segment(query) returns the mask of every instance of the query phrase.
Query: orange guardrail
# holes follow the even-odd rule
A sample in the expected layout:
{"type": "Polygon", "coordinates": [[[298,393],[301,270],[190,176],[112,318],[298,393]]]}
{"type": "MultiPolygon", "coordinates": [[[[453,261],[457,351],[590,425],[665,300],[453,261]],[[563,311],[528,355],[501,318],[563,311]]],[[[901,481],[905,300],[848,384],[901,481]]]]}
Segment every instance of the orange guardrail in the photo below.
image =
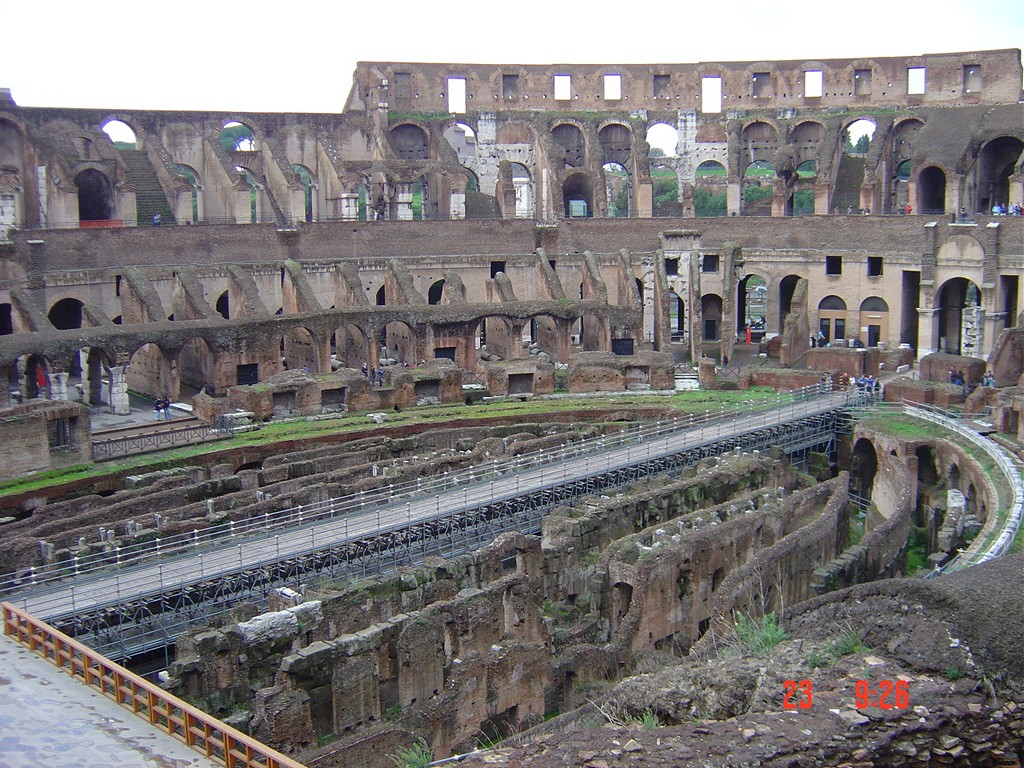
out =
{"type": "Polygon", "coordinates": [[[0,603],[2,607],[4,633],[32,651],[171,736],[228,768],[305,768],[302,764],[274,750],[181,700],[30,615],[7,603],[0,603]]]}

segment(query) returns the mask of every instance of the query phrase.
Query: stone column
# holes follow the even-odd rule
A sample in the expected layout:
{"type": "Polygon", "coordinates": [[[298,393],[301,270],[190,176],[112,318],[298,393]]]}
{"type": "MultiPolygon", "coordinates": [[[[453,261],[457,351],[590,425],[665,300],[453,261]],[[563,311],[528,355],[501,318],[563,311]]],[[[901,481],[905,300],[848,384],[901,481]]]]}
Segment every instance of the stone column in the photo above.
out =
{"type": "Polygon", "coordinates": [[[69,374],[66,372],[56,372],[50,375],[50,400],[68,400],[68,384],[69,374]]]}
{"type": "Polygon", "coordinates": [[[931,308],[917,308],[919,318],[918,325],[918,358],[937,352],[939,347],[938,330],[938,321],[939,309],[931,308]]]}
{"type": "Polygon", "coordinates": [[[130,407],[128,393],[128,387],[126,378],[127,366],[120,365],[109,368],[109,401],[111,412],[118,415],[128,415],[130,412],[130,407]]]}

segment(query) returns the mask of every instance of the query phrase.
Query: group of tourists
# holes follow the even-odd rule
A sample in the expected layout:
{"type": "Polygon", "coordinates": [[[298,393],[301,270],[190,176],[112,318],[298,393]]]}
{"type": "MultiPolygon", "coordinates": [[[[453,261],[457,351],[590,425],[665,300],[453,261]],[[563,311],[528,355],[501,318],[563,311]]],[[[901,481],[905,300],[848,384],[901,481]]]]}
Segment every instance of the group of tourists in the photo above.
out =
{"type": "Polygon", "coordinates": [[[171,420],[171,416],[170,409],[171,403],[168,397],[165,396],[154,399],[154,408],[157,420],[165,419],[166,420],[171,420]]]}
{"type": "Polygon", "coordinates": [[[1017,216],[1024,215],[1024,208],[1019,204],[1008,204],[994,203],[991,210],[992,215],[1015,215],[1017,216]]]}
{"type": "Polygon", "coordinates": [[[371,387],[380,386],[384,386],[384,371],[382,366],[375,369],[368,369],[367,365],[364,363],[361,367],[362,374],[369,377],[371,387]]]}

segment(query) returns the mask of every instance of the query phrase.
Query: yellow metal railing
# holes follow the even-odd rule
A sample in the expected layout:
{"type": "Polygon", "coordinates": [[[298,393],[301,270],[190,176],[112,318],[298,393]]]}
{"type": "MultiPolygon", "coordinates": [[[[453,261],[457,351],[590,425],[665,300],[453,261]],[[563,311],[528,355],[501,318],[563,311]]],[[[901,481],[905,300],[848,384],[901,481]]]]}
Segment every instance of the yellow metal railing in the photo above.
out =
{"type": "Polygon", "coordinates": [[[302,764],[274,750],[179,699],[30,615],[7,603],[0,603],[2,607],[4,633],[37,654],[168,734],[227,768],[305,768],[302,764]]]}

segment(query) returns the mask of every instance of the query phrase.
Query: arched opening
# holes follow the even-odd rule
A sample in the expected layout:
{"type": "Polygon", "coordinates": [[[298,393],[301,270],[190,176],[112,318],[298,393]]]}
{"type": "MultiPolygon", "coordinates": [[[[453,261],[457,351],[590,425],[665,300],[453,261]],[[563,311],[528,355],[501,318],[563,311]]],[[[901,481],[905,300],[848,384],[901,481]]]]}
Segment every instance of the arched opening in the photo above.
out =
{"type": "Polygon", "coordinates": [[[984,312],[982,308],[982,293],[978,286],[970,280],[961,277],[949,280],[940,287],[938,298],[939,315],[938,319],[939,351],[951,354],[972,356],[980,354],[982,348],[984,312]]]}
{"type": "Polygon", "coordinates": [[[280,346],[282,369],[287,370],[296,370],[316,373],[320,372],[318,345],[316,338],[309,330],[303,327],[296,327],[291,329],[281,337],[280,346]]]}
{"type": "Polygon", "coordinates": [[[95,169],[89,168],[76,175],[75,182],[78,189],[78,212],[80,221],[108,221],[112,219],[114,207],[113,192],[113,187],[106,175],[95,169]]]}
{"type": "Polygon", "coordinates": [[[694,201],[696,217],[718,217],[727,215],[727,172],[725,166],[717,161],[709,160],[701,163],[697,168],[695,174],[694,201]]]}
{"type": "Polygon", "coordinates": [[[598,138],[602,149],[604,163],[614,163],[629,168],[632,154],[632,133],[628,127],[619,123],[612,123],[603,127],[598,133],[598,138]]]}
{"type": "Polygon", "coordinates": [[[403,123],[391,129],[389,133],[389,141],[398,159],[403,160],[429,160],[429,141],[426,132],[419,126],[407,123],[403,123]]]}
{"type": "Polygon", "coordinates": [[[936,485],[939,479],[939,475],[936,460],[936,451],[934,445],[924,445],[916,448],[915,453],[917,460],[917,478],[919,483],[923,486],[928,487],[936,485]]]}
{"type": "Polygon", "coordinates": [[[702,317],[703,321],[704,340],[712,342],[721,340],[722,326],[722,298],[715,294],[704,294],[701,298],[702,317]]]}
{"type": "Polygon", "coordinates": [[[381,285],[377,291],[375,295],[375,302],[376,306],[386,306],[386,293],[385,286],[381,285]]]}
{"type": "Polygon", "coordinates": [[[564,216],[573,218],[589,217],[593,215],[593,185],[588,176],[582,173],[576,173],[569,176],[563,183],[564,216]]]}
{"type": "Polygon", "coordinates": [[[259,194],[258,196],[259,185],[256,177],[254,173],[248,169],[242,166],[235,166],[235,170],[243,181],[248,191],[249,209],[249,215],[250,223],[257,223],[259,220],[259,194]]]}
{"type": "Polygon", "coordinates": [[[671,340],[674,342],[681,342],[686,338],[685,313],[685,305],[684,301],[674,290],[670,290],[669,299],[669,312],[671,340]]]}
{"type": "Polygon", "coordinates": [[[737,308],[736,317],[737,325],[736,332],[741,335],[745,343],[758,343],[764,336],[767,326],[767,303],[768,289],[764,278],[755,274],[751,274],[744,277],[737,286],[737,308]]]}
{"type": "Polygon", "coordinates": [[[257,150],[255,135],[251,128],[236,121],[229,121],[223,125],[219,133],[219,141],[222,148],[225,152],[253,152],[257,150]]]}
{"type": "Polygon", "coordinates": [[[48,319],[53,326],[59,330],[77,329],[82,327],[83,317],[83,304],[80,300],[73,298],[66,298],[60,300],[53,305],[47,315],[48,319]]]}
{"type": "Polygon", "coordinates": [[[173,391],[172,368],[161,347],[154,343],[146,343],[133,352],[126,373],[126,382],[129,390],[151,397],[177,396],[177,391],[173,391]]]}
{"type": "Polygon", "coordinates": [[[313,192],[315,185],[312,173],[308,168],[299,164],[293,164],[292,169],[295,173],[297,179],[303,190],[303,209],[304,221],[309,222],[314,221],[314,199],[313,192]]]}
{"type": "Polygon", "coordinates": [[[477,145],[474,130],[468,126],[462,123],[457,123],[448,127],[443,133],[443,137],[456,153],[459,159],[470,157],[475,157],[477,153],[477,145]]]}
{"type": "Polygon", "coordinates": [[[605,163],[602,168],[604,174],[606,203],[609,217],[618,218],[628,218],[630,214],[630,191],[631,187],[629,174],[625,167],[617,163],[605,163]]]}
{"type": "Polygon", "coordinates": [[[368,339],[365,331],[359,326],[352,324],[346,324],[338,327],[333,335],[333,347],[335,356],[343,367],[357,369],[370,364],[368,339]]]}
{"type": "Polygon", "coordinates": [[[749,216],[770,216],[775,172],[771,163],[765,160],[758,160],[753,162],[745,169],[742,184],[742,215],[749,216]]]}
{"type": "MultiPolygon", "coordinates": [[[[566,167],[573,168],[584,165],[585,157],[585,142],[581,130],[575,125],[568,123],[563,123],[554,127],[551,132],[552,138],[561,155],[561,159],[566,167]]],[[[556,157],[553,161],[560,158],[556,157]]]]}
{"type": "Polygon", "coordinates": [[[122,121],[118,120],[110,120],[102,125],[102,129],[108,136],[118,150],[133,150],[137,149],[137,139],[135,131],[128,125],[122,121]]]}
{"type": "Polygon", "coordinates": [[[983,213],[992,211],[993,205],[1005,206],[1010,202],[1009,189],[1010,176],[1014,173],[1024,148],[1024,142],[1017,138],[1003,136],[986,143],[979,156],[977,188],[978,192],[978,202],[976,210],[983,213]]]}
{"type": "Polygon", "coordinates": [[[19,362],[19,367],[24,362],[24,390],[26,399],[34,399],[38,398],[49,399],[50,395],[50,381],[49,377],[50,367],[49,363],[44,357],[33,354],[22,358],[19,362]]]}
{"type": "Polygon", "coordinates": [[[815,214],[815,195],[813,187],[816,177],[816,160],[806,160],[799,165],[796,170],[797,179],[790,203],[793,216],[810,215],[815,214]]]}
{"type": "Polygon", "coordinates": [[[651,175],[653,198],[653,216],[658,217],[678,217],[682,215],[682,206],[679,200],[679,192],[678,177],[675,169],[665,165],[654,165],[651,169],[651,175]]]}
{"type": "Polygon", "coordinates": [[[387,324],[382,330],[378,339],[381,345],[380,356],[382,365],[401,365],[407,363],[415,366],[423,356],[418,357],[415,329],[405,322],[396,321],[387,324]]]}
{"type": "Polygon", "coordinates": [[[14,330],[13,325],[13,318],[12,305],[9,303],[0,303],[0,335],[6,335],[13,334],[14,330]]]}
{"type": "Polygon", "coordinates": [[[216,304],[216,311],[226,320],[230,320],[230,305],[229,292],[225,290],[218,298],[216,304]]]}
{"type": "Polygon", "coordinates": [[[950,465],[947,474],[947,489],[958,490],[960,489],[960,482],[961,474],[958,466],[955,462],[950,465]]]}
{"type": "Polygon", "coordinates": [[[946,175],[939,167],[930,166],[921,170],[918,180],[918,209],[921,214],[945,214],[946,175]]]}
{"type": "Polygon", "coordinates": [[[856,338],[860,339],[868,347],[875,347],[888,339],[888,305],[881,297],[873,296],[863,300],[860,306],[859,328],[866,328],[867,339],[861,339],[859,333],[856,338]]]}
{"type": "Polygon", "coordinates": [[[515,195],[515,218],[533,218],[534,212],[534,204],[533,183],[528,169],[524,165],[517,163],[511,163],[511,170],[512,182],[515,195]]]}
{"type": "Polygon", "coordinates": [[[437,305],[441,303],[443,294],[443,289],[446,281],[442,279],[434,282],[428,289],[428,304],[433,305],[437,305]]]}
{"type": "Polygon", "coordinates": [[[844,131],[843,149],[845,155],[864,157],[868,152],[876,127],[873,121],[861,118],[856,120],[846,127],[844,131]]]}
{"type": "Polygon", "coordinates": [[[851,457],[850,477],[849,482],[851,495],[857,496],[866,501],[870,501],[873,488],[873,481],[877,471],[878,461],[876,452],[873,444],[869,439],[861,438],[855,444],[851,457]]]}
{"type": "Polygon", "coordinates": [[[648,156],[652,158],[665,157],[677,157],[678,133],[677,128],[665,123],[656,123],[647,130],[646,140],[650,148],[648,156]]]}
{"type": "Polygon", "coordinates": [[[200,220],[200,198],[199,193],[201,185],[199,177],[195,170],[188,166],[179,164],[175,166],[176,173],[183,178],[190,188],[191,206],[191,221],[195,223],[200,220]]]}
{"type": "Polygon", "coordinates": [[[912,213],[914,210],[909,198],[909,179],[913,169],[911,160],[905,160],[899,164],[896,168],[893,197],[895,201],[894,211],[901,213],[912,213]],[[906,210],[908,205],[910,205],[910,209],[906,210]]]}
{"type": "Polygon", "coordinates": [[[790,311],[792,307],[792,300],[797,283],[800,278],[798,275],[791,274],[784,277],[779,283],[779,302],[778,333],[782,332],[786,316],[790,311]]]}
{"type": "Polygon", "coordinates": [[[818,339],[819,343],[845,342],[846,336],[846,318],[847,306],[845,301],[840,296],[828,295],[820,301],[818,307],[818,339]]]}
{"type": "Polygon", "coordinates": [[[205,388],[207,393],[211,395],[216,394],[215,377],[215,357],[208,343],[203,338],[195,337],[186,342],[178,356],[177,364],[182,396],[192,396],[205,388]]]}
{"type": "MultiPolygon", "coordinates": [[[[554,362],[557,370],[560,363],[563,367],[568,361],[569,352],[566,348],[562,353],[564,337],[559,331],[559,327],[553,318],[547,315],[538,315],[530,319],[529,330],[529,354],[538,355],[541,360],[554,362]]],[[[555,389],[567,389],[567,381],[563,378],[560,382],[558,371],[556,370],[555,389]]]]}

